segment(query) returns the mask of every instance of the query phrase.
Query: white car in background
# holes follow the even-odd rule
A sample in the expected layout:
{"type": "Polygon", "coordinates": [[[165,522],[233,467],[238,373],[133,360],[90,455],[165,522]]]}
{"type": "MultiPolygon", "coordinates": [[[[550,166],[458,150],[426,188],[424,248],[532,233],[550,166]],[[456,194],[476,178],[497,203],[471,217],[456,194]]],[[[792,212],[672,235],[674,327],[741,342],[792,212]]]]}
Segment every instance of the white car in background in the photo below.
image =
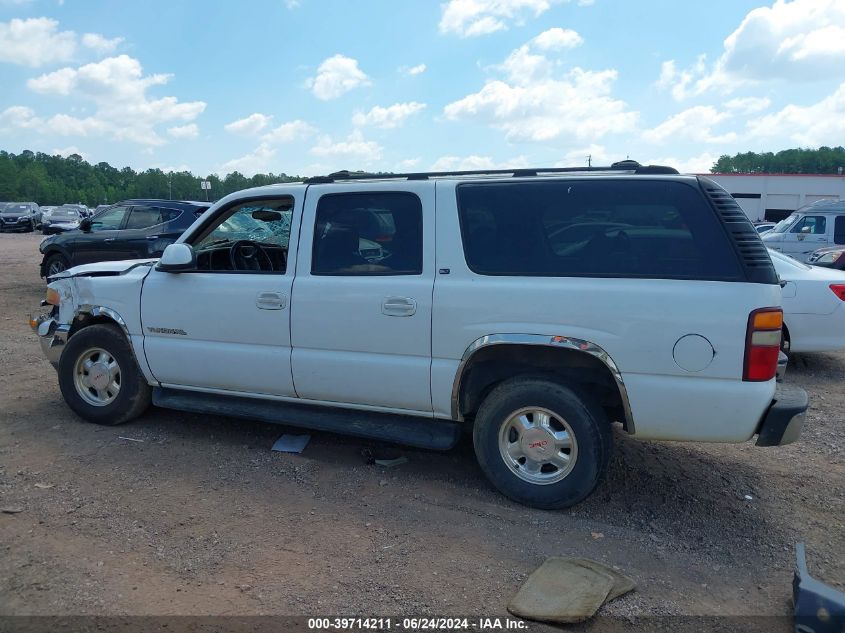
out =
{"type": "Polygon", "coordinates": [[[770,256],[783,285],[782,290],[784,318],[784,350],[788,352],[810,352],[833,351],[845,349],[845,271],[806,265],[789,256],[769,249],[770,256]]]}

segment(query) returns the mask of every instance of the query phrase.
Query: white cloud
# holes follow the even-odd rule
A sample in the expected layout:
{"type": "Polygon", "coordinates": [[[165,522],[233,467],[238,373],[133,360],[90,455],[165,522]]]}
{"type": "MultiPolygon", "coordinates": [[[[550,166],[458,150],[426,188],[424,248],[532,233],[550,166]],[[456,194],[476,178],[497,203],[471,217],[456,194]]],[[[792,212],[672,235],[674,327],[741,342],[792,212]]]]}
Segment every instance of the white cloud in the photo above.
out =
{"type": "Polygon", "coordinates": [[[643,162],[643,164],[660,165],[670,166],[675,168],[681,173],[708,173],[715,162],[718,160],[719,156],[710,152],[705,152],[699,155],[683,159],[672,156],[666,157],[653,158],[643,162]]]}
{"type": "Polygon", "coordinates": [[[241,157],[223,163],[217,171],[221,175],[237,171],[249,177],[257,173],[264,173],[271,172],[270,163],[276,154],[277,150],[264,143],[262,143],[253,151],[241,157]]]}
{"type": "Polygon", "coordinates": [[[735,98],[725,102],[724,106],[728,109],[743,114],[755,114],[767,109],[771,103],[770,99],[763,97],[742,97],[740,98],[735,98]]]}
{"type": "Polygon", "coordinates": [[[527,160],[524,156],[520,156],[505,162],[500,163],[488,156],[471,155],[462,157],[451,155],[439,157],[431,166],[431,171],[459,171],[493,169],[500,169],[521,168],[529,166],[527,160]]]}
{"type": "Polygon", "coordinates": [[[426,64],[422,63],[412,67],[403,66],[399,68],[399,71],[405,74],[412,76],[418,75],[424,73],[427,69],[426,64]]]}
{"type": "Polygon", "coordinates": [[[88,154],[82,151],[76,146],[69,146],[64,148],[57,148],[52,150],[50,154],[53,156],[59,155],[60,156],[67,157],[75,154],[81,156],[84,160],[88,160],[88,154]]]}
{"type": "Polygon", "coordinates": [[[737,136],[734,132],[718,135],[712,131],[713,127],[731,118],[731,114],[719,111],[712,106],[695,106],[671,116],[654,128],[643,132],[642,136],[645,141],[656,143],[661,143],[668,140],[674,142],[681,139],[709,143],[728,143],[736,140],[737,136]]]}
{"type": "Polygon", "coordinates": [[[206,105],[203,101],[183,102],[171,96],[154,99],[148,97],[147,92],[151,87],[167,83],[172,76],[166,74],[144,75],[139,61],[125,54],[75,68],[66,68],[31,79],[27,83],[30,89],[41,94],[70,95],[93,102],[96,107],[96,114],[82,119],[62,113],[47,120],[44,131],[64,135],[107,135],[111,138],[151,146],[164,144],[165,140],[157,133],[156,126],[166,123],[190,123],[204,111],[206,105]]]}
{"type": "Polygon", "coordinates": [[[4,62],[33,67],[38,67],[54,63],[70,62],[76,54],[80,43],[83,47],[101,55],[111,53],[124,39],[120,37],[110,39],[98,33],[86,33],[80,39],[74,31],[60,31],[58,21],[45,17],[23,19],[14,18],[8,22],[0,22],[0,62],[4,62]]]}
{"type": "Polygon", "coordinates": [[[329,100],[337,98],[358,87],[367,86],[371,84],[369,77],[358,67],[358,60],[339,54],[337,54],[324,60],[317,69],[317,75],[307,80],[306,85],[316,97],[322,100],[329,100]]]}
{"type": "Polygon", "coordinates": [[[13,19],[7,23],[0,22],[0,62],[5,62],[33,67],[37,67],[52,63],[69,61],[76,51],[76,34],[71,31],[58,31],[58,21],[44,17],[39,18],[13,19]]]}
{"type": "Polygon", "coordinates": [[[284,123],[270,131],[261,138],[265,143],[288,143],[309,138],[317,132],[316,128],[304,121],[298,119],[296,120],[284,123]]]}
{"type": "Polygon", "coordinates": [[[845,77],[845,3],[840,0],[776,0],[771,7],[760,7],[749,12],[738,27],[725,39],[723,51],[720,56],[712,65],[707,65],[705,56],[700,56],[692,67],[679,71],[674,59],[663,63],[658,86],[671,89],[674,97],[678,100],[714,89],[728,93],[745,84],[774,80],[803,81],[845,77]]]}
{"type": "Polygon", "coordinates": [[[112,52],[116,49],[118,45],[124,41],[124,38],[118,37],[110,39],[95,33],[85,33],[82,38],[82,44],[87,48],[91,49],[100,54],[107,54],[112,52]]]}
{"type": "Polygon", "coordinates": [[[592,144],[571,150],[565,153],[563,159],[554,164],[555,167],[579,167],[588,166],[589,162],[592,166],[609,165],[619,159],[612,159],[604,146],[597,144],[592,144]]]}
{"type": "Polygon", "coordinates": [[[199,133],[199,127],[194,122],[183,126],[175,126],[167,129],[167,133],[172,137],[178,139],[193,139],[198,137],[199,133]]]}
{"type": "Polygon", "coordinates": [[[228,132],[250,136],[258,134],[269,126],[272,120],[272,116],[268,116],[261,113],[254,113],[244,118],[234,121],[228,124],[224,125],[224,129],[228,132]]]}
{"type": "Polygon", "coordinates": [[[553,3],[561,0],[450,0],[440,6],[442,11],[439,26],[440,33],[455,34],[461,37],[471,37],[483,35],[507,29],[510,23],[522,24],[526,16],[537,17],[549,9],[553,3]]]}
{"type": "Polygon", "coordinates": [[[352,121],[355,126],[373,126],[387,129],[399,127],[411,116],[420,112],[426,108],[426,104],[415,102],[408,102],[406,103],[397,103],[387,107],[376,106],[366,113],[359,112],[354,114],[352,121]]]}
{"type": "Polygon", "coordinates": [[[839,142],[845,135],[845,83],[842,83],[834,93],[814,104],[807,106],[790,104],[779,111],[762,117],[749,120],[748,129],[751,136],[757,138],[787,138],[802,146],[813,146],[841,144],[839,142]]]}
{"type": "Polygon", "coordinates": [[[360,130],[354,130],[344,141],[333,142],[330,136],[322,136],[316,145],[310,149],[310,153],[316,156],[355,160],[366,163],[370,163],[381,159],[383,148],[377,142],[365,140],[360,130]]]}
{"type": "Polygon", "coordinates": [[[25,106],[11,106],[4,110],[0,115],[0,130],[17,129],[28,129],[35,128],[42,124],[42,121],[36,117],[33,109],[25,106]]]}
{"type": "Polygon", "coordinates": [[[421,162],[421,158],[417,157],[418,158],[405,159],[398,162],[395,166],[394,171],[399,172],[407,172],[412,170],[418,166],[421,162]]]}
{"type": "Polygon", "coordinates": [[[626,103],[612,96],[612,87],[618,75],[615,70],[594,71],[575,68],[561,75],[555,73],[556,65],[546,56],[530,52],[530,43],[513,51],[499,68],[507,75],[506,80],[490,80],[478,91],[445,106],[443,115],[450,120],[478,120],[504,131],[507,139],[516,142],[522,141],[579,140],[597,139],[607,134],[627,132],[635,128],[639,115],[629,109],[626,103]]]}
{"type": "Polygon", "coordinates": [[[545,51],[556,51],[574,48],[581,45],[584,41],[582,37],[574,30],[556,27],[548,30],[535,37],[531,42],[536,48],[545,51]]]}

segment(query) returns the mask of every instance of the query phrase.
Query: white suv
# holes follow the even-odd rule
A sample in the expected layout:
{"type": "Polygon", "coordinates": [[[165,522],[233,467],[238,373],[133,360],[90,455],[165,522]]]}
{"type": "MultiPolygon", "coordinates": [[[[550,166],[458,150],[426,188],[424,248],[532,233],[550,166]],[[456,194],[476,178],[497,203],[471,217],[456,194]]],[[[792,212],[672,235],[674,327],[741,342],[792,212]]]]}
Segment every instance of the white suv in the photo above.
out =
{"type": "Polygon", "coordinates": [[[49,359],[57,366],[60,388],[68,405],[83,418],[101,424],[121,424],[141,414],[150,404],[188,411],[247,417],[436,449],[451,449],[464,431],[471,431],[480,466],[498,489],[516,501],[543,508],[567,507],[586,497],[599,482],[611,454],[613,421],[640,439],[742,442],[758,434],[758,445],[786,444],[798,438],[807,401],[806,392],[775,382],[782,322],[779,280],[756,231],[730,196],[708,179],[626,161],[608,168],[411,174],[389,177],[344,172],[293,184],[275,185],[238,192],[216,203],[158,260],[99,263],[73,268],[52,278],[42,312],[31,319],[49,359]]]}

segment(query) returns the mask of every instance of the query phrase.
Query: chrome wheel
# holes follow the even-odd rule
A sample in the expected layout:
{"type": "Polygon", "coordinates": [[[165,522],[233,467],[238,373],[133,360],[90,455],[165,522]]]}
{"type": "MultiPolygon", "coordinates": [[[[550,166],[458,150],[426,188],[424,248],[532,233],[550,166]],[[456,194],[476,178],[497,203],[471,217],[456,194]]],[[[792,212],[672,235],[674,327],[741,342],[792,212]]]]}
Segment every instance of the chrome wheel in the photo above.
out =
{"type": "Polygon", "coordinates": [[[565,478],[573,470],[577,457],[577,443],[572,430],[568,423],[560,416],[549,410],[536,407],[526,407],[513,412],[501,427],[499,433],[499,448],[502,459],[511,471],[521,479],[533,484],[545,485],[555,483],[565,478]]]}
{"type": "Polygon", "coordinates": [[[106,406],[115,400],[121,388],[121,370],[114,356],[101,348],[92,348],[80,355],[74,367],[74,385],[81,398],[86,402],[94,406],[106,406]]]}

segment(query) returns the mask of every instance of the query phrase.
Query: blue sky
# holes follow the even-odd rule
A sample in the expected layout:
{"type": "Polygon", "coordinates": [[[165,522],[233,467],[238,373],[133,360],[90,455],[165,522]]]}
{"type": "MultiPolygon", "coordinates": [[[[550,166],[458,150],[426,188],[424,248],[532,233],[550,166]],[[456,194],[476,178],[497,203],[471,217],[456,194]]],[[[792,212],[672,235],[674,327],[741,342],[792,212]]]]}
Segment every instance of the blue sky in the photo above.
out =
{"type": "Polygon", "coordinates": [[[86,160],[136,168],[188,169],[195,173],[266,172],[311,175],[340,169],[413,170],[585,164],[588,153],[596,165],[626,158],[667,163],[689,171],[706,171],[719,154],[844,144],[845,130],[845,0],[679,2],[666,0],[493,0],[389,1],[252,0],[248,2],[51,0],[0,0],[0,149],[82,154],[86,160]]]}

